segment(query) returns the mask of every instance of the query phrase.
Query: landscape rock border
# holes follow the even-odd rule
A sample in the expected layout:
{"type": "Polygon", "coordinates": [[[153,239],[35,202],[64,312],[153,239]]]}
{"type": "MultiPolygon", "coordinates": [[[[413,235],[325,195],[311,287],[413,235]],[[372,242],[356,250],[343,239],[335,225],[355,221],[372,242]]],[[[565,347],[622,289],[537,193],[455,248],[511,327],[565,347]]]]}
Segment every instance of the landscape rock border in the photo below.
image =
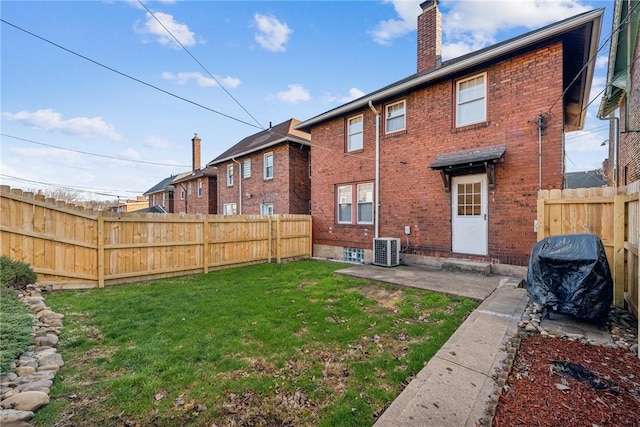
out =
{"type": "Polygon", "coordinates": [[[496,384],[495,391],[489,398],[486,410],[486,415],[478,421],[477,426],[492,426],[499,400],[511,371],[522,340],[529,336],[539,334],[545,336],[553,336],[579,342],[586,345],[599,345],[613,348],[620,347],[638,355],[638,333],[635,326],[637,323],[631,314],[626,310],[620,308],[612,307],[609,313],[606,325],[613,342],[604,344],[592,341],[586,336],[555,331],[550,332],[541,326],[541,322],[543,314],[543,307],[530,301],[519,324],[517,333],[505,344],[507,355],[502,362],[502,369],[497,371],[494,377],[496,384]]]}
{"type": "Polygon", "coordinates": [[[63,328],[63,315],[54,312],[45,304],[41,289],[35,285],[28,285],[26,289],[18,295],[19,300],[27,305],[31,311],[33,318],[33,343],[11,366],[11,371],[7,373],[0,373],[0,425],[19,425],[24,427],[29,426],[27,422],[34,416],[35,412],[49,403],[50,389],[57,373],[64,364],[62,357],[57,351],[58,337],[63,328]]]}

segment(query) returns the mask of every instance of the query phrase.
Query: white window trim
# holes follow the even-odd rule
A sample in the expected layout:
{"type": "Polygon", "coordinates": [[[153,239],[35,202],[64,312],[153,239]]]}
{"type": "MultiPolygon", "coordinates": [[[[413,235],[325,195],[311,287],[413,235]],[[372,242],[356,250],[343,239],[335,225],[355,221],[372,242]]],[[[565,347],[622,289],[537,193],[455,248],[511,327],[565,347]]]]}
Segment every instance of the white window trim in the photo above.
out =
{"type": "Polygon", "coordinates": [[[372,185],[372,190],[374,192],[373,183],[369,181],[365,181],[363,182],[337,185],[336,188],[335,204],[336,214],[336,223],[343,225],[372,225],[374,222],[375,214],[373,210],[375,209],[374,202],[372,199],[372,221],[359,221],[358,219],[359,207],[360,203],[358,203],[358,188],[363,185],[370,184],[372,185]],[[351,221],[340,221],[340,193],[339,191],[341,187],[350,187],[351,191],[351,199],[350,203],[351,207],[350,211],[351,215],[351,221]]]}
{"type": "Polygon", "coordinates": [[[346,151],[349,152],[359,151],[364,149],[364,118],[362,114],[354,116],[347,118],[347,132],[346,151]],[[354,134],[350,133],[351,121],[356,119],[360,119],[360,121],[362,128],[361,132],[353,133],[354,134]],[[361,134],[362,146],[358,148],[351,148],[351,136],[361,134]]]}
{"type": "Polygon", "coordinates": [[[233,174],[234,173],[233,168],[233,164],[228,164],[226,170],[226,175],[227,187],[232,187],[234,183],[233,174]]]}
{"type": "Polygon", "coordinates": [[[406,100],[403,100],[389,104],[385,108],[385,134],[389,134],[406,130],[406,100]],[[401,128],[389,131],[388,128],[388,123],[390,118],[389,115],[389,109],[399,104],[403,104],[402,115],[399,114],[391,118],[396,118],[402,116],[404,119],[404,126],[401,128]]]}
{"type": "Polygon", "coordinates": [[[353,224],[353,184],[347,184],[345,185],[338,185],[336,189],[336,222],[339,224],[353,224]],[[351,217],[349,221],[341,221],[340,214],[340,189],[343,187],[350,187],[351,189],[350,211],[351,215],[349,216],[351,217]]]}
{"type": "Polygon", "coordinates": [[[203,184],[202,179],[198,179],[196,186],[197,190],[197,196],[198,198],[202,197],[203,193],[203,184]]]}
{"type": "Polygon", "coordinates": [[[263,178],[266,180],[271,180],[274,178],[275,172],[274,157],[273,152],[268,152],[270,153],[265,153],[263,157],[263,178]],[[268,168],[267,163],[267,158],[271,157],[271,176],[268,176],[267,173],[268,168]]]}
{"type": "Polygon", "coordinates": [[[261,206],[261,215],[273,215],[274,213],[274,208],[273,203],[262,203],[261,206]],[[265,213],[265,208],[267,211],[267,213],[265,213]]]}
{"type": "Polygon", "coordinates": [[[456,81],[455,98],[455,107],[456,127],[462,127],[471,125],[479,123],[483,123],[487,121],[488,114],[487,107],[488,81],[486,72],[481,73],[477,74],[456,81]],[[460,103],[458,102],[459,96],[460,85],[465,82],[475,79],[482,76],[483,77],[484,83],[483,107],[484,111],[484,117],[483,119],[471,122],[460,123],[460,118],[459,109],[460,103]]]}
{"type": "Polygon", "coordinates": [[[183,200],[185,199],[185,190],[183,186],[181,184],[180,193],[180,199],[183,200]]]}
{"type": "Polygon", "coordinates": [[[374,210],[373,195],[374,189],[373,183],[369,182],[359,183],[354,185],[356,192],[355,198],[356,200],[356,209],[355,211],[356,215],[355,220],[357,224],[373,224],[374,210]],[[364,202],[368,204],[370,203],[372,208],[371,213],[371,221],[359,221],[360,206],[361,204],[358,199],[358,191],[362,185],[371,185],[372,198],[371,202],[364,202]]]}
{"type": "Polygon", "coordinates": [[[187,185],[187,195],[190,196],[192,195],[192,188],[191,183],[190,181],[187,185]]]}
{"type": "Polygon", "coordinates": [[[224,203],[223,206],[223,214],[226,215],[235,215],[237,212],[237,207],[236,203],[224,203]],[[231,209],[232,211],[231,213],[227,213],[227,209],[228,210],[231,209]]]}

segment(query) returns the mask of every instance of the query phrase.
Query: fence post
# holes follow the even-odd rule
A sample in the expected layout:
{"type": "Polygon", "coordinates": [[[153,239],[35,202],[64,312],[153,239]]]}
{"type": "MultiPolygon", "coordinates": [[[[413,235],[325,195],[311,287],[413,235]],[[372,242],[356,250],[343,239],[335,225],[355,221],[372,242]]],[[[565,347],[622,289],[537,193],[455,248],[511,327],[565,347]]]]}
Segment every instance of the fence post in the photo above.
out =
{"type": "Polygon", "coordinates": [[[272,215],[267,216],[268,222],[268,263],[272,263],[272,249],[273,245],[272,236],[272,226],[273,228],[272,219],[272,215]]]}
{"type": "Polygon", "coordinates": [[[277,263],[281,263],[280,239],[281,235],[280,220],[280,215],[277,215],[276,222],[276,253],[277,263]]]}
{"type": "Polygon", "coordinates": [[[625,239],[625,196],[622,194],[616,194],[613,199],[614,203],[614,212],[613,260],[614,264],[613,269],[613,277],[614,287],[613,298],[614,306],[624,308],[624,295],[625,273],[624,269],[625,257],[624,243],[625,239]]]}
{"type": "Polygon", "coordinates": [[[98,283],[98,287],[102,289],[105,285],[104,280],[104,218],[100,212],[97,219],[98,220],[97,229],[98,227],[97,241],[97,248],[98,283]]]}
{"type": "Polygon", "coordinates": [[[545,199],[538,195],[537,206],[537,242],[545,238],[545,199]]]}
{"type": "Polygon", "coordinates": [[[209,243],[210,233],[209,231],[210,227],[209,218],[206,214],[203,219],[203,228],[204,226],[203,235],[203,273],[206,274],[208,273],[209,257],[209,243]]]}

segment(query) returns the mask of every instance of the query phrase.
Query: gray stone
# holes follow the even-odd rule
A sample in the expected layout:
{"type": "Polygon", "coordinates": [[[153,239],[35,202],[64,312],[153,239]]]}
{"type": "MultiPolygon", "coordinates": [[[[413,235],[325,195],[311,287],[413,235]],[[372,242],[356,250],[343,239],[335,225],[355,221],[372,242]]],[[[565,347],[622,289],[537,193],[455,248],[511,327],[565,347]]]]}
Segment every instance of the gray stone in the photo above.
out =
{"type": "Polygon", "coordinates": [[[36,391],[26,391],[10,397],[0,402],[0,407],[6,409],[13,409],[23,411],[35,411],[43,406],[47,405],[49,402],[49,397],[47,393],[36,391]]]}
{"type": "Polygon", "coordinates": [[[5,384],[11,383],[17,379],[18,375],[14,372],[10,372],[0,377],[0,385],[5,384]]]}
{"type": "Polygon", "coordinates": [[[16,389],[22,391],[34,390],[40,388],[49,388],[52,386],[53,382],[52,380],[38,380],[40,381],[36,381],[23,384],[17,386],[16,389]]]}
{"type": "Polygon", "coordinates": [[[59,341],[57,336],[53,334],[47,334],[46,336],[42,336],[38,337],[35,338],[35,342],[36,346],[49,346],[53,347],[57,346],[59,341]]]}
{"type": "Polygon", "coordinates": [[[40,365],[52,365],[63,366],[64,362],[61,355],[57,353],[53,353],[55,354],[50,354],[45,356],[39,360],[40,365]]]}
{"type": "Polygon", "coordinates": [[[15,373],[19,376],[24,376],[32,374],[36,372],[36,371],[35,367],[27,366],[20,366],[15,368],[15,373]]]}
{"type": "Polygon", "coordinates": [[[0,425],[6,426],[7,424],[12,423],[12,425],[19,425],[15,423],[23,421],[27,421],[33,418],[34,414],[32,411],[22,411],[10,409],[2,409],[0,412],[0,425]]]}

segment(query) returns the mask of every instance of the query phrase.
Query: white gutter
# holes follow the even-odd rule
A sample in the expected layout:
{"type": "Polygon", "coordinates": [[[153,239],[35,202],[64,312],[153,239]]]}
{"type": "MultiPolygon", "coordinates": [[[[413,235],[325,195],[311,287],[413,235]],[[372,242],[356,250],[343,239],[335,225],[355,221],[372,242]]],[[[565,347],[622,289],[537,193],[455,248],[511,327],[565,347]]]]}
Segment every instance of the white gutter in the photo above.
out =
{"type": "MultiPolygon", "coordinates": [[[[509,42],[472,56],[459,62],[440,68],[432,72],[412,79],[406,82],[368,96],[364,97],[298,124],[295,128],[299,130],[310,127],[336,116],[342,115],[351,111],[367,106],[369,102],[375,102],[424,84],[429,82],[488,61],[503,55],[575,29],[594,20],[591,36],[591,43],[597,43],[600,32],[600,19],[604,13],[604,9],[597,9],[584,15],[533,33],[515,39],[509,42]]],[[[588,73],[592,76],[595,60],[589,67],[588,73]]]]}
{"type": "Polygon", "coordinates": [[[379,213],[380,205],[379,198],[380,190],[379,192],[380,176],[380,150],[379,143],[380,145],[379,132],[379,121],[380,115],[378,111],[374,108],[371,99],[368,104],[371,110],[374,112],[376,119],[375,126],[376,124],[375,143],[375,185],[374,183],[375,191],[375,200],[374,205],[375,209],[374,230],[374,236],[376,239],[379,238],[379,213]]]}
{"type": "Polygon", "coordinates": [[[237,163],[238,165],[238,173],[239,193],[238,215],[242,215],[242,167],[241,163],[235,160],[235,158],[231,158],[232,162],[237,163]]]}

